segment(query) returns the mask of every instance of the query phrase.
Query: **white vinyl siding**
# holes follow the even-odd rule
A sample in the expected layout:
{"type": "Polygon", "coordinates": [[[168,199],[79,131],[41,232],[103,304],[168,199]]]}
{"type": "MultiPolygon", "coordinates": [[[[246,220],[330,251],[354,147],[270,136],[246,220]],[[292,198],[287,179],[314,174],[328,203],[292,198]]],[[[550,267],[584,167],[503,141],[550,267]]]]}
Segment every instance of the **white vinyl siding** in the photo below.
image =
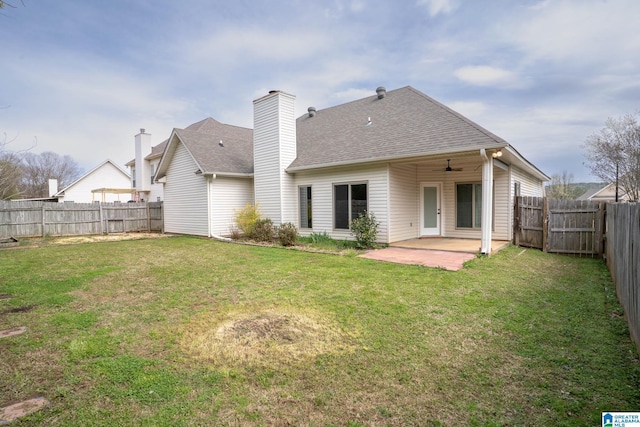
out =
{"type": "Polygon", "coordinates": [[[105,188],[130,189],[131,185],[130,177],[111,163],[107,161],[75,182],[74,184],[64,189],[64,197],[58,201],[82,203],[103,202],[128,202],[132,197],[131,193],[118,194],[105,191],[104,195],[100,192],[92,193],[92,190],[105,188]]]}
{"type": "MultiPolygon", "coordinates": [[[[300,229],[301,235],[307,235],[312,232],[319,233],[325,232],[335,239],[354,239],[349,230],[337,230],[333,229],[334,215],[333,202],[334,184],[367,183],[368,201],[368,211],[373,212],[380,225],[378,235],[378,241],[382,243],[388,243],[387,192],[387,166],[382,164],[377,166],[368,166],[341,168],[326,170],[296,172],[296,180],[299,185],[313,186],[313,229],[300,229]]],[[[298,201],[295,208],[298,209],[298,201]]]]}
{"type": "Polygon", "coordinates": [[[419,234],[419,190],[417,176],[417,165],[389,165],[390,211],[390,228],[389,233],[391,242],[413,239],[420,237],[419,234]]]}
{"type": "Polygon", "coordinates": [[[211,179],[210,186],[211,214],[211,231],[213,235],[224,236],[228,236],[233,229],[237,228],[235,222],[235,215],[237,211],[243,208],[248,204],[254,204],[253,193],[253,179],[221,177],[215,179],[211,179]]]}
{"type": "Polygon", "coordinates": [[[207,185],[206,178],[202,175],[196,175],[197,165],[182,143],[177,143],[175,151],[166,172],[164,211],[164,226],[166,232],[172,233],[208,236],[208,228],[207,217],[208,213],[207,202],[207,185]]]}
{"type": "Polygon", "coordinates": [[[510,240],[512,233],[511,219],[513,215],[513,206],[511,202],[512,198],[512,189],[510,185],[509,172],[496,167],[493,168],[494,179],[494,210],[493,208],[494,224],[492,238],[494,240],[510,240]]]}
{"type": "MultiPolygon", "coordinates": [[[[147,199],[152,202],[161,201],[164,199],[164,191],[163,184],[159,183],[152,183],[150,187],[150,193],[147,199]]],[[[159,158],[151,163],[151,167],[154,172],[157,172],[159,162],[159,158]]]]}
{"type": "Polygon", "coordinates": [[[516,183],[519,183],[520,196],[525,196],[542,197],[544,194],[544,183],[538,179],[516,167],[510,166],[510,179],[508,183],[509,189],[505,188],[504,191],[509,191],[509,210],[507,218],[505,220],[508,225],[508,229],[505,240],[511,240],[513,237],[513,208],[515,201],[514,189],[516,183]]]}
{"type": "Polygon", "coordinates": [[[294,178],[285,172],[285,168],[291,164],[296,156],[295,97],[282,93],[275,93],[254,102],[254,171],[255,199],[264,217],[270,218],[276,225],[286,222],[297,223],[297,195],[294,178]]]}
{"type": "MultiPolygon", "coordinates": [[[[516,167],[512,167],[512,183],[516,181],[520,183],[520,195],[525,196],[540,197],[544,196],[544,183],[536,178],[530,175],[516,167]]],[[[513,190],[513,185],[510,186],[513,190]]],[[[511,189],[511,193],[514,191],[511,189]]]]}

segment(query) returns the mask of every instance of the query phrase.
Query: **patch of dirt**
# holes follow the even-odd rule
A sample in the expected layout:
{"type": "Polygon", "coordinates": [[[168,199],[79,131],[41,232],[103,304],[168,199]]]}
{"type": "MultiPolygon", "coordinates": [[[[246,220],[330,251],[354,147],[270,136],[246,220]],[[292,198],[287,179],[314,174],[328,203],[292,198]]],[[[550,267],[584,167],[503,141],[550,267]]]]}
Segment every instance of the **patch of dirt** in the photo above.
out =
{"type": "Polygon", "coordinates": [[[128,240],[148,239],[168,237],[166,234],[154,233],[120,233],[116,234],[94,235],[56,237],[49,243],[55,245],[64,245],[84,243],[105,242],[128,240]]]}
{"type": "Polygon", "coordinates": [[[201,316],[188,325],[181,344],[184,351],[199,360],[204,360],[217,365],[225,365],[278,366],[285,366],[323,354],[349,353],[355,349],[354,334],[343,331],[325,316],[318,313],[290,308],[269,308],[205,316],[201,316]]]}
{"type": "Polygon", "coordinates": [[[158,238],[170,237],[170,235],[158,233],[134,232],[136,233],[125,233],[98,235],[66,236],[58,236],[30,238],[22,238],[19,246],[4,248],[0,248],[0,251],[5,250],[16,250],[41,247],[87,243],[110,242],[114,241],[131,240],[151,239],[158,238]]]}
{"type": "Polygon", "coordinates": [[[0,300],[12,299],[12,295],[6,294],[0,294],[0,300]]]}
{"type": "Polygon", "coordinates": [[[288,316],[268,314],[263,314],[257,317],[245,319],[240,319],[221,326],[216,332],[216,336],[223,339],[228,338],[236,340],[256,339],[259,340],[271,340],[275,342],[295,342],[305,338],[305,333],[313,332],[303,323],[295,320],[288,316]],[[307,328],[307,331],[302,330],[307,328]]]}
{"type": "Polygon", "coordinates": [[[19,307],[16,308],[8,309],[1,311],[0,310],[0,315],[4,315],[14,313],[19,313],[26,312],[30,311],[36,307],[36,305],[31,305],[27,306],[19,307]]]}

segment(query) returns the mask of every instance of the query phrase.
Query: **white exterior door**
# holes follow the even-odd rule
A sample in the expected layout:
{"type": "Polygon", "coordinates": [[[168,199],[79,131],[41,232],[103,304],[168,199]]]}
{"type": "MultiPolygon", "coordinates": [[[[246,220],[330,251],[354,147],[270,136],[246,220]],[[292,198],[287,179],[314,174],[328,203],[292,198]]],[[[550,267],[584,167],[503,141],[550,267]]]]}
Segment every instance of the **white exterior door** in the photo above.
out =
{"type": "Polygon", "coordinates": [[[421,183],[420,188],[420,232],[421,236],[441,236],[441,183],[421,183]]]}

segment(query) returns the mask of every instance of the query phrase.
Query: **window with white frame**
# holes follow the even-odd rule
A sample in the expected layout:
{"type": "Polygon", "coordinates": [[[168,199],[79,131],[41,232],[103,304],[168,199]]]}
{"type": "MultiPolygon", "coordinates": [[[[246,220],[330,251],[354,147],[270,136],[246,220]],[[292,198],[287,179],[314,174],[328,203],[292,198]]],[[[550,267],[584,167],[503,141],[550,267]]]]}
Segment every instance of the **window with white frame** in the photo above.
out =
{"type": "Polygon", "coordinates": [[[368,206],[367,183],[353,183],[349,184],[334,184],[334,229],[350,229],[350,221],[356,218],[367,210],[368,206]]]}
{"type": "Polygon", "coordinates": [[[150,183],[153,184],[154,184],[154,179],[155,169],[156,165],[155,164],[151,164],[150,183]]]}
{"type": "Polygon", "coordinates": [[[482,220],[482,183],[456,183],[456,228],[481,228],[482,220]]]}
{"type": "Polygon", "coordinates": [[[299,186],[299,211],[300,229],[312,229],[312,186],[299,186]]]}

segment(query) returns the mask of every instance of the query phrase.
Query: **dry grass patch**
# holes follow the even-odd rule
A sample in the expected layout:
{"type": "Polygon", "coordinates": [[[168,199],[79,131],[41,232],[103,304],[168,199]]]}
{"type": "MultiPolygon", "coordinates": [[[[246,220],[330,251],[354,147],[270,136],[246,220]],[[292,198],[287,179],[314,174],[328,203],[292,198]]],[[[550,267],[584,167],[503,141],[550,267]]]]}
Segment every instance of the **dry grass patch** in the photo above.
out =
{"type": "Polygon", "coordinates": [[[272,368],[286,366],[311,359],[319,355],[350,353],[355,350],[355,334],[342,330],[329,317],[318,312],[287,307],[262,308],[248,307],[243,309],[222,313],[209,313],[198,317],[185,326],[182,332],[181,347],[188,354],[200,360],[205,360],[216,366],[236,366],[240,365],[272,368]]]}
{"type": "Polygon", "coordinates": [[[154,233],[140,233],[121,233],[98,235],[86,235],[74,236],[56,237],[52,239],[51,244],[56,245],[65,245],[85,243],[106,242],[129,240],[151,239],[168,237],[166,234],[154,233]]]}

